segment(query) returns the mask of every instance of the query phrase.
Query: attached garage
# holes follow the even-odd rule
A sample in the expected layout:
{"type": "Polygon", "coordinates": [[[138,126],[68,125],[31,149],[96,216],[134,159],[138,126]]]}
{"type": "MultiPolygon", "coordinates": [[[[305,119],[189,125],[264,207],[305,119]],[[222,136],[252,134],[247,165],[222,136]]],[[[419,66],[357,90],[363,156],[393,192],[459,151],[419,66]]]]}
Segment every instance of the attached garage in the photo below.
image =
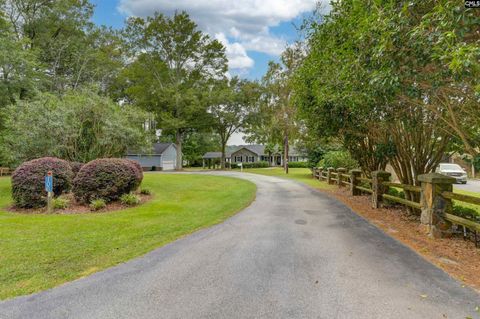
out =
{"type": "Polygon", "coordinates": [[[129,151],[126,158],[139,162],[142,167],[144,171],[167,170],[174,170],[176,165],[176,159],[177,153],[175,145],[172,143],[155,143],[152,150],[151,154],[143,154],[133,151],[129,151]]]}

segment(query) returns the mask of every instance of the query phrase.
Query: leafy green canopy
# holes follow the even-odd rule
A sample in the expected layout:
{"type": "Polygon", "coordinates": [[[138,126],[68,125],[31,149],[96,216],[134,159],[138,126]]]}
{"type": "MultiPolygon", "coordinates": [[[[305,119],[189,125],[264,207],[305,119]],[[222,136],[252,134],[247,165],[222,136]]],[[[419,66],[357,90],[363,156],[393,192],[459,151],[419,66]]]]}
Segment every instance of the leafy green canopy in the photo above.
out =
{"type": "Polygon", "coordinates": [[[108,98],[97,95],[94,91],[88,90],[67,91],[61,98],[51,94],[41,94],[35,99],[31,101],[21,101],[16,105],[9,106],[6,110],[6,129],[1,138],[2,152],[6,158],[2,159],[6,163],[16,165],[24,161],[43,156],[54,156],[72,161],[85,162],[98,158],[107,157],[123,157],[129,148],[142,149],[148,142],[148,132],[143,129],[142,125],[147,115],[127,105],[121,106],[113,102],[108,98]]]}
{"type": "Polygon", "coordinates": [[[224,77],[227,70],[227,60],[225,54],[225,49],[221,43],[198,30],[197,26],[189,17],[187,13],[183,12],[169,17],[158,13],[145,19],[141,18],[132,18],[128,20],[124,35],[130,49],[130,62],[121,75],[119,84],[120,94],[128,101],[140,107],[156,114],[159,126],[164,130],[173,132],[176,136],[177,154],[177,168],[181,168],[182,162],[182,142],[186,133],[194,129],[200,130],[209,128],[207,117],[208,95],[213,81],[224,77]]]}
{"type": "MultiPolygon", "coordinates": [[[[463,6],[463,2],[450,0],[413,2],[409,1],[365,1],[352,0],[334,2],[332,12],[319,23],[313,23],[308,26],[308,55],[295,77],[295,89],[297,103],[310,131],[320,136],[339,139],[367,173],[376,169],[383,169],[389,160],[401,180],[406,183],[415,183],[417,174],[431,171],[438,163],[452,141],[452,115],[466,117],[467,106],[479,105],[474,89],[479,62],[478,47],[478,11],[466,10],[463,6]],[[447,51],[447,43],[452,47],[447,51]]],[[[465,132],[465,125],[457,125],[456,134],[461,135],[461,131],[465,132]]],[[[478,121],[466,121],[473,125],[478,128],[478,121]]]]}
{"type": "MultiPolygon", "coordinates": [[[[87,0],[64,0],[60,1],[46,0],[2,0],[0,4],[0,11],[11,27],[12,32],[23,52],[20,56],[28,54],[34,55],[39,63],[35,69],[43,74],[43,81],[36,81],[36,87],[44,91],[59,92],[85,85],[98,84],[102,90],[106,90],[111,83],[121,65],[121,50],[122,46],[115,31],[102,27],[95,26],[91,20],[93,13],[93,5],[87,0]]],[[[25,90],[30,88],[26,85],[25,90]]],[[[11,58],[15,58],[12,54],[11,58]]]]}
{"type": "Polygon", "coordinates": [[[249,116],[253,107],[257,102],[261,93],[261,89],[257,83],[239,79],[237,76],[229,80],[226,79],[214,82],[216,83],[212,88],[210,96],[210,104],[208,108],[208,114],[210,115],[213,130],[219,136],[222,155],[221,162],[221,167],[225,168],[226,149],[227,143],[232,134],[243,129],[247,123],[249,116]]]}

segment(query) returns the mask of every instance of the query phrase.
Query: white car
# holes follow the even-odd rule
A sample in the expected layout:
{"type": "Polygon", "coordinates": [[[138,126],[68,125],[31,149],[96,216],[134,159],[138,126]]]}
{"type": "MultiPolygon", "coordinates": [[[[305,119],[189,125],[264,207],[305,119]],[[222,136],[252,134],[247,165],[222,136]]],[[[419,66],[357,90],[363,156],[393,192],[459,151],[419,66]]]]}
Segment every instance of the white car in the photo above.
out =
{"type": "Polygon", "coordinates": [[[444,175],[455,178],[457,183],[467,184],[467,173],[462,167],[457,164],[447,163],[440,163],[436,170],[436,172],[437,172],[444,175]]]}

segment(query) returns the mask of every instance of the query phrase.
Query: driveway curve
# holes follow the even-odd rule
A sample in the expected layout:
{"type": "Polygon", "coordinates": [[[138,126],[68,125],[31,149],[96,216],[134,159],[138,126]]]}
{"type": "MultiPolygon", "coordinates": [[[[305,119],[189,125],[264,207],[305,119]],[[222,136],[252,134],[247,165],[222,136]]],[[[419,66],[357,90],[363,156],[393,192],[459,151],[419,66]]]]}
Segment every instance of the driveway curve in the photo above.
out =
{"type": "Polygon", "coordinates": [[[248,179],[258,185],[257,197],[250,207],[221,224],[198,232],[123,264],[44,292],[0,302],[0,318],[89,318],[350,318],[480,318],[474,307],[480,306],[480,295],[456,281],[405,246],[385,234],[337,201],[296,182],[273,177],[241,173],[216,173],[248,179]]]}

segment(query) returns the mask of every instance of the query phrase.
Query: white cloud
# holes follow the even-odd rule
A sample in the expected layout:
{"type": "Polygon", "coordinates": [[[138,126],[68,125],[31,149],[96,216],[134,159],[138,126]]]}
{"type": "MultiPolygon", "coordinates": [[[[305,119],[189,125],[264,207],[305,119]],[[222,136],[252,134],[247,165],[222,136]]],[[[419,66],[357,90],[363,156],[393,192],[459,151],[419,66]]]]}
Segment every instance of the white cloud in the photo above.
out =
{"type": "Polygon", "coordinates": [[[224,33],[216,33],[215,38],[219,41],[225,46],[226,50],[226,54],[228,58],[229,62],[229,68],[234,69],[247,69],[253,67],[254,63],[253,59],[248,56],[246,51],[244,47],[240,43],[236,42],[234,43],[230,43],[224,33]]]}
{"type": "MultiPolygon", "coordinates": [[[[231,68],[253,68],[253,61],[247,54],[247,50],[262,52],[275,56],[281,54],[287,43],[286,39],[271,34],[270,28],[291,20],[303,13],[311,11],[315,8],[317,0],[231,0],[120,0],[119,10],[125,14],[144,17],[152,14],[157,11],[170,15],[177,11],[187,11],[201,29],[217,37],[221,34],[227,49],[227,55],[231,60],[229,64],[231,68]]],[[[322,0],[326,4],[329,0],[322,0]]]]}

